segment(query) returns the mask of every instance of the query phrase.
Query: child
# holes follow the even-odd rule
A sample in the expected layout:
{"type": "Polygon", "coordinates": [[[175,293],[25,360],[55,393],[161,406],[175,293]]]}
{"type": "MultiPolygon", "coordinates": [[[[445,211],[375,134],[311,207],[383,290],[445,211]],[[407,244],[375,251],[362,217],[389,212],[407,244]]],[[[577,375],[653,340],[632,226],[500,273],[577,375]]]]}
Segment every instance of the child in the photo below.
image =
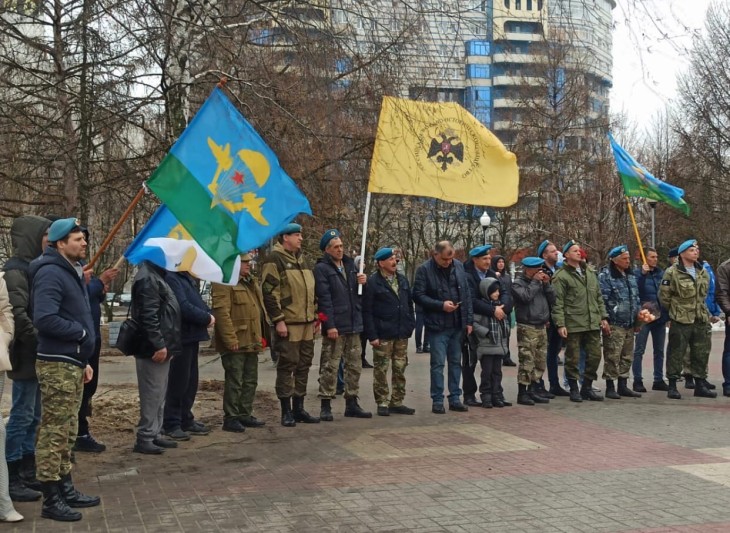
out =
{"type": "Polygon", "coordinates": [[[490,304],[491,311],[485,315],[475,314],[473,328],[477,338],[477,355],[481,364],[481,379],[480,390],[482,406],[487,408],[508,406],[512,404],[505,401],[501,384],[502,378],[502,358],[508,352],[509,334],[509,316],[505,315],[499,321],[493,314],[499,307],[504,311],[505,302],[500,293],[500,283],[497,279],[490,277],[481,281],[479,287],[481,300],[490,304]]]}

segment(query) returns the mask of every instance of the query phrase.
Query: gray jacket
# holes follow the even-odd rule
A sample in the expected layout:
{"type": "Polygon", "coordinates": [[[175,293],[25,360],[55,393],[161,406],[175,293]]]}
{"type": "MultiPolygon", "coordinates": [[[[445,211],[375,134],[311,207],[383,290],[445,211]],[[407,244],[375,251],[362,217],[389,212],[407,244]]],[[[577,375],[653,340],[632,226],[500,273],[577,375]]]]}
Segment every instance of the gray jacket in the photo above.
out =
{"type": "MultiPolygon", "coordinates": [[[[476,337],[477,341],[476,353],[479,358],[488,355],[497,355],[502,356],[508,353],[509,349],[509,316],[502,320],[498,320],[493,316],[474,314],[473,333],[476,337]]],[[[479,283],[479,290],[483,301],[491,302],[488,296],[487,291],[490,285],[499,281],[494,278],[486,278],[479,283]]],[[[500,293],[500,297],[498,305],[504,305],[510,298],[500,293]]]]}
{"type": "Polygon", "coordinates": [[[523,273],[519,273],[512,284],[511,290],[514,302],[515,315],[517,324],[525,324],[533,326],[544,326],[550,321],[550,309],[555,303],[556,297],[555,292],[550,283],[545,284],[539,281],[530,279],[523,273]]]}

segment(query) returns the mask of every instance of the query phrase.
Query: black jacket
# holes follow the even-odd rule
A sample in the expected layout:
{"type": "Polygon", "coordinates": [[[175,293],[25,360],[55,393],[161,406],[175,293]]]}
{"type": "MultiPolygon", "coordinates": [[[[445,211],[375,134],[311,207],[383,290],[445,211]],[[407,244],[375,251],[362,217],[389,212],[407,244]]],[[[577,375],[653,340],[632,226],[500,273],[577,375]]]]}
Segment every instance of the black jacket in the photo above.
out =
{"type": "Polygon", "coordinates": [[[196,281],[186,272],[166,272],[165,279],[174,293],[181,311],[181,340],[183,344],[193,344],[209,340],[208,327],[211,317],[210,310],[203,300],[198,289],[196,281]]]}
{"type": "Polygon", "coordinates": [[[4,264],[5,279],[14,316],[15,328],[14,340],[10,348],[10,358],[13,370],[8,372],[8,377],[15,380],[32,379],[36,377],[35,368],[37,341],[37,334],[31,318],[30,307],[30,298],[29,265],[32,260],[40,256],[42,252],[42,237],[51,224],[50,220],[37,216],[23,216],[15,219],[12,224],[11,231],[11,238],[13,249],[13,256],[4,264]]]}
{"type": "Polygon", "coordinates": [[[315,284],[315,291],[319,313],[323,313],[326,317],[322,324],[323,335],[329,329],[336,328],[339,334],[361,333],[363,329],[361,298],[358,294],[357,269],[353,260],[347,256],[343,256],[343,268],[348,280],[338,271],[329,253],[317,260],[314,270],[315,284]]]}
{"type": "MultiPolygon", "coordinates": [[[[495,268],[491,269],[496,273],[498,272],[500,276],[495,276],[500,283],[500,300],[502,300],[504,305],[503,309],[505,313],[509,315],[512,311],[514,306],[511,287],[512,287],[512,281],[510,271],[506,267],[499,273],[495,268]]],[[[503,259],[506,266],[506,260],[503,256],[497,255],[492,257],[492,265],[496,265],[499,259],[503,259]]]]}
{"type": "MultiPolygon", "coordinates": [[[[470,258],[464,265],[464,270],[466,274],[472,300],[473,309],[473,313],[482,315],[491,316],[493,315],[493,307],[485,304],[484,300],[480,298],[479,284],[482,278],[480,277],[475,265],[470,258]]],[[[491,268],[486,271],[484,278],[497,278],[496,274],[491,268]]]]}
{"type": "MultiPolygon", "coordinates": [[[[440,276],[437,263],[431,258],[418,267],[415,276],[413,295],[414,302],[422,306],[424,313],[424,325],[429,330],[439,331],[450,328],[451,321],[448,313],[443,311],[443,302],[449,299],[448,294],[444,293],[442,284],[437,276],[440,276]]],[[[459,297],[461,304],[456,312],[461,314],[461,321],[462,327],[473,325],[473,310],[471,293],[464,268],[461,262],[455,259],[453,263],[459,297]]]]}
{"type": "Polygon", "coordinates": [[[176,297],[164,278],[165,270],[147,261],[143,261],[134,279],[132,288],[131,315],[140,325],[145,335],[140,352],[136,357],[149,358],[158,350],[167,348],[168,358],[179,355],[182,351],[181,330],[181,313],[176,297]]]}
{"type": "Polygon", "coordinates": [[[96,335],[85,280],[69,261],[60,254],[56,248],[48,247],[38,261],[33,261],[30,268],[33,323],[38,333],[37,360],[70,363],[83,368],[94,352],[96,335]]]}
{"type": "Polygon", "coordinates": [[[544,284],[539,281],[530,279],[523,273],[519,273],[515,279],[511,286],[512,296],[514,303],[516,322],[519,324],[525,324],[535,326],[545,326],[550,320],[550,311],[556,300],[556,296],[553,288],[550,283],[544,284]]]}
{"type": "Polygon", "coordinates": [[[410,338],[415,327],[414,307],[407,278],[401,274],[397,274],[398,286],[398,295],[392,290],[387,280],[378,270],[369,276],[368,281],[364,289],[362,311],[365,332],[369,341],[377,339],[389,340],[410,338]]]}

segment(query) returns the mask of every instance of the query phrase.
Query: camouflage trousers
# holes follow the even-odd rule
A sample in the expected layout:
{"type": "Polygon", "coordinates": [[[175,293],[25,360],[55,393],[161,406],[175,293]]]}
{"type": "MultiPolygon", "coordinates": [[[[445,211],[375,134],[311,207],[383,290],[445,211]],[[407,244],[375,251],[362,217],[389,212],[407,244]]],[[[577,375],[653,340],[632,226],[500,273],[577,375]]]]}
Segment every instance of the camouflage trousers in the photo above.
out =
{"type": "Polygon", "coordinates": [[[278,357],[276,365],[276,373],[275,391],[278,398],[301,397],[306,396],[309,372],[314,355],[314,340],[303,340],[295,342],[279,338],[276,342],[278,357]]]}
{"type": "Polygon", "coordinates": [[[517,376],[519,384],[528,385],[541,379],[546,368],[547,340],[547,331],[545,326],[538,327],[524,324],[517,324],[518,363],[519,361],[517,376]]]}
{"type": "Polygon", "coordinates": [[[373,389],[375,400],[378,406],[387,407],[401,406],[405,396],[405,370],[408,364],[407,353],[408,339],[395,339],[391,340],[380,340],[380,345],[373,348],[373,389]],[[387,373],[392,361],[392,371],[391,375],[392,393],[389,401],[389,390],[387,373]]]}
{"type": "Polygon", "coordinates": [[[684,356],[689,349],[689,372],[693,377],[703,379],[707,378],[707,367],[711,345],[711,327],[709,322],[696,321],[692,324],[683,324],[673,321],[669,330],[669,338],[667,354],[667,369],[666,374],[669,379],[677,379],[681,376],[684,356]]]}
{"type": "Polygon", "coordinates": [[[41,481],[57,481],[71,471],[71,451],[77,437],[78,421],[78,414],[83,392],[83,369],[70,363],[52,362],[36,360],[36,368],[41,394],[41,406],[42,414],[38,434],[36,448],[37,478],[41,481]]]}
{"type": "Polygon", "coordinates": [[[601,330],[588,331],[572,333],[569,332],[566,341],[564,370],[568,379],[576,380],[580,380],[578,364],[580,357],[580,351],[581,347],[586,351],[586,362],[584,376],[587,379],[593,381],[597,379],[597,370],[600,364],[601,358],[601,330]]]}
{"type": "Polygon", "coordinates": [[[633,328],[627,328],[611,325],[610,327],[611,333],[609,337],[603,336],[603,354],[604,360],[603,375],[603,379],[608,380],[615,380],[618,378],[628,378],[633,361],[634,343],[634,332],[633,328]]]}
{"type": "Polygon", "coordinates": [[[319,399],[335,399],[337,376],[340,360],[344,359],[344,375],[345,389],[344,394],[345,398],[356,398],[359,394],[359,381],[362,369],[360,334],[356,333],[339,335],[335,341],[324,336],[322,341],[319,382],[319,399]]]}

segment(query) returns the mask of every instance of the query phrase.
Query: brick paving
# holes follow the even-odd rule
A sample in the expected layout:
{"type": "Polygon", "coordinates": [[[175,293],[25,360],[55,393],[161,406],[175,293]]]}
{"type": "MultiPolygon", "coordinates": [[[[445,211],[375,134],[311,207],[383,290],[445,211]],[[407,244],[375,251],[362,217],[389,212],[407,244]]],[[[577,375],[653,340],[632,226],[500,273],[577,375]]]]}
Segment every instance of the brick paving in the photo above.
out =
{"type": "MultiPolygon", "coordinates": [[[[38,503],[17,505],[27,520],[16,527],[16,531],[262,531],[283,532],[376,531],[601,532],[652,533],[730,530],[730,398],[695,399],[689,391],[681,401],[669,401],[663,392],[651,392],[638,399],[573,404],[561,397],[544,406],[489,409],[472,408],[468,413],[431,414],[428,392],[428,356],[412,354],[406,403],[418,410],[415,416],[394,415],[367,420],[343,419],[344,400],[334,400],[335,423],[282,428],[273,414],[267,414],[267,427],[238,435],[215,430],[159,457],[133,455],[127,447],[116,446],[93,460],[79,454],[75,478],[80,488],[102,496],[102,507],[83,510],[83,521],[67,525],[40,519],[38,503]]],[[[134,382],[132,360],[115,360],[106,384],[134,382]]],[[[719,385],[722,333],[714,334],[710,378],[719,385]]],[[[273,392],[274,371],[266,361],[260,365],[260,390],[273,392]]],[[[371,371],[363,371],[361,404],[372,411],[371,371]]],[[[505,369],[504,387],[510,400],[516,396],[515,368],[505,369]]],[[[316,366],[312,370],[307,408],[316,413],[316,366]]],[[[219,364],[205,365],[204,376],[223,378],[219,364]]]]}

